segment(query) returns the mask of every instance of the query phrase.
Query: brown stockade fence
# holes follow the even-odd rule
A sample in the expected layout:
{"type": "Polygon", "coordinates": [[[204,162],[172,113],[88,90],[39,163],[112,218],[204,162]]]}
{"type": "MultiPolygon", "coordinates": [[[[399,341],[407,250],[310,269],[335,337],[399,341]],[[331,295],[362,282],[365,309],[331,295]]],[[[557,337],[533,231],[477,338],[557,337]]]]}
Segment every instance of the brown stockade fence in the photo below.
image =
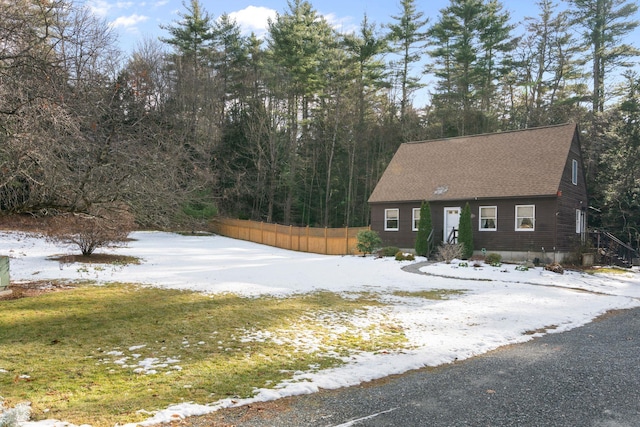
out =
{"type": "Polygon", "coordinates": [[[333,255],[359,254],[356,248],[357,240],[357,233],[362,230],[369,230],[369,227],[321,228],[288,226],[268,223],[245,220],[217,218],[211,221],[211,225],[215,233],[229,237],[296,251],[333,255]]]}

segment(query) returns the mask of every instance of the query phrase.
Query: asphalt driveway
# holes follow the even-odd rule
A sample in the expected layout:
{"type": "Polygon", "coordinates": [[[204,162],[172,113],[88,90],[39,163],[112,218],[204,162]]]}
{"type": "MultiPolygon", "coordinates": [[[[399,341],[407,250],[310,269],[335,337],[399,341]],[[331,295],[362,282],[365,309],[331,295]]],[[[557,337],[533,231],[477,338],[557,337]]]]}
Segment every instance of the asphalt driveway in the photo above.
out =
{"type": "Polygon", "coordinates": [[[582,426],[605,427],[640,426],[640,308],[611,313],[587,325],[567,332],[547,335],[524,344],[508,346],[479,357],[433,369],[426,369],[360,386],[224,410],[205,417],[190,418],[178,423],[183,426],[368,426],[540,426],[569,427],[582,426]]]}

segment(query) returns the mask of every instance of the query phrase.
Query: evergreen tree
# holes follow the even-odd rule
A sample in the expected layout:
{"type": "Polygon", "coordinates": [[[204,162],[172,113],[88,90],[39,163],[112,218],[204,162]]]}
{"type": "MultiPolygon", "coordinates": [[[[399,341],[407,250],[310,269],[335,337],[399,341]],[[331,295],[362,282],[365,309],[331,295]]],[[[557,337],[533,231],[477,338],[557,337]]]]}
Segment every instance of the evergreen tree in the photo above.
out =
{"type": "Polygon", "coordinates": [[[504,91],[504,99],[511,99],[511,105],[505,105],[504,110],[510,124],[508,128],[517,129],[563,123],[573,120],[572,113],[579,101],[586,97],[586,87],[583,83],[586,76],[581,72],[578,55],[582,49],[571,31],[569,13],[565,11],[557,12],[557,4],[552,0],[538,0],[539,12],[538,16],[525,18],[527,31],[514,55],[513,68],[510,73],[509,84],[504,91]]]}
{"type": "Polygon", "coordinates": [[[368,21],[366,14],[357,33],[344,35],[343,43],[351,64],[353,84],[348,87],[349,95],[355,103],[354,110],[351,120],[353,130],[347,138],[347,154],[346,167],[342,168],[346,187],[346,205],[344,223],[349,226],[366,223],[364,218],[368,218],[368,205],[364,199],[372,191],[365,185],[371,182],[371,166],[380,148],[373,145],[371,136],[376,130],[376,117],[373,111],[379,103],[383,90],[387,86],[385,81],[387,75],[382,55],[388,51],[388,44],[386,39],[376,33],[376,26],[368,21]],[[362,182],[358,177],[366,177],[364,190],[357,185],[362,182]]]}
{"type": "Polygon", "coordinates": [[[418,229],[415,244],[415,250],[417,255],[424,256],[428,256],[430,253],[432,248],[430,247],[431,243],[428,239],[432,231],[432,223],[430,205],[428,201],[423,201],[420,208],[420,218],[418,224],[418,229]]]}
{"type": "Polygon", "coordinates": [[[427,69],[433,72],[438,80],[433,100],[436,109],[435,116],[441,124],[443,136],[465,135],[489,132],[497,129],[495,113],[496,84],[508,69],[505,65],[507,60],[507,53],[512,51],[515,41],[509,36],[514,27],[509,22],[509,13],[502,10],[502,5],[494,0],[451,0],[449,6],[443,10],[440,19],[429,30],[431,44],[436,47],[429,52],[435,63],[427,69]]]}
{"type": "MultiPolygon", "coordinates": [[[[306,170],[298,169],[313,162],[304,162],[304,155],[311,137],[309,131],[311,109],[319,94],[325,89],[328,71],[324,67],[331,58],[337,39],[331,27],[324,18],[319,15],[309,2],[301,0],[288,0],[289,11],[269,23],[268,49],[275,78],[272,83],[280,85],[280,103],[285,105],[285,111],[279,111],[286,116],[285,133],[289,144],[283,166],[282,183],[286,194],[283,207],[283,223],[290,224],[305,214],[294,210],[307,192],[300,189],[300,181],[304,183],[306,170]]],[[[306,223],[312,222],[308,218],[306,223]]]]}
{"type": "Polygon", "coordinates": [[[473,240],[473,231],[471,215],[469,203],[466,203],[464,207],[460,216],[459,230],[458,235],[458,241],[463,247],[463,258],[466,259],[470,258],[473,254],[474,247],[473,240]]]}
{"type": "Polygon", "coordinates": [[[191,0],[189,5],[184,4],[188,11],[179,15],[182,19],[169,26],[161,27],[168,31],[171,36],[160,40],[174,47],[174,53],[171,57],[174,89],[172,100],[175,110],[175,117],[178,123],[183,126],[185,133],[184,137],[188,144],[197,144],[210,142],[212,138],[209,120],[215,115],[211,101],[215,98],[215,92],[208,66],[211,55],[211,45],[213,37],[212,28],[212,18],[204,9],[199,0],[191,0]]]}
{"type": "Polygon", "coordinates": [[[390,32],[389,39],[395,48],[394,52],[400,56],[400,60],[391,64],[396,73],[400,88],[400,119],[403,142],[406,142],[406,122],[411,100],[411,94],[422,86],[419,82],[420,78],[411,75],[412,65],[421,59],[421,51],[427,41],[427,37],[423,27],[428,23],[428,19],[423,19],[423,12],[418,12],[415,0],[400,0],[401,15],[391,16],[395,23],[389,25],[390,32]]]}
{"type": "Polygon", "coordinates": [[[602,113],[607,99],[605,83],[608,72],[619,67],[629,67],[633,65],[633,61],[628,60],[639,55],[638,49],[622,42],[625,36],[632,32],[640,23],[632,18],[638,10],[637,2],[626,0],[568,0],[573,4],[574,24],[583,28],[583,37],[586,44],[591,49],[593,94],[592,99],[592,113],[602,113]]]}
{"type": "Polygon", "coordinates": [[[612,129],[604,135],[605,145],[600,159],[599,170],[594,183],[595,188],[592,197],[592,204],[599,209],[594,212],[593,224],[613,233],[626,242],[630,242],[636,247],[640,246],[640,161],[640,129],[638,125],[640,118],[640,76],[635,73],[628,73],[623,88],[625,92],[624,98],[607,113],[607,119],[612,129]]]}

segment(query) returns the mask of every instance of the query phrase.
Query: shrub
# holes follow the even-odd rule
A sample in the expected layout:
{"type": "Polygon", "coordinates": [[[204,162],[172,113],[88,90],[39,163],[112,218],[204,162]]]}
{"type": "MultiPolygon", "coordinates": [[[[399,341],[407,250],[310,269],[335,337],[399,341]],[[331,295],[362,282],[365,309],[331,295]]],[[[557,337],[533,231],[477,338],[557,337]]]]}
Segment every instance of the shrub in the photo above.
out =
{"type": "Polygon", "coordinates": [[[418,229],[414,248],[417,255],[424,256],[428,256],[430,253],[432,248],[430,246],[431,243],[428,239],[432,229],[432,223],[430,206],[428,201],[423,201],[420,208],[420,219],[418,223],[418,229]]]}
{"type": "Polygon", "coordinates": [[[469,259],[473,254],[474,247],[473,240],[473,230],[471,217],[471,213],[469,203],[466,203],[464,207],[460,216],[459,228],[458,237],[458,241],[463,247],[462,259],[469,259]]]}
{"type": "Polygon", "coordinates": [[[485,263],[486,263],[492,266],[500,266],[502,258],[500,254],[494,253],[489,253],[485,258],[485,263]]]}
{"type": "Polygon", "coordinates": [[[129,234],[134,228],[134,221],[132,215],[125,209],[99,208],[90,213],[66,213],[60,214],[48,220],[45,235],[46,239],[52,242],[66,245],[77,246],[84,256],[90,256],[98,247],[111,247],[126,242],[129,234]]]}
{"type": "Polygon", "coordinates": [[[401,250],[397,247],[393,246],[389,246],[382,248],[379,252],[380,256],[385,257],[391,257],[396,256],[396,254],[401,250]]]}
{"type": "Polygon", "coordinates": [[[196,202],[191,202],[183,206],[183,212],[191,218],[202,221],[211,219],[217,215],[217,210],[216,205],[210,202],[194,201],[196,202]]]}
{"type": "Polygon", "coordinates": [[[395,260],[400,261],[413,261],[415,260],[415,256],[411,253],[403,253],[402,251],[398,251],[395,255],[395,260]]]}
{"type": "Polygon", "coordinates": [[[356,249],[364,254],[362,255],[365,256],[372,253],[382,244],[382,240],[376,231],[372,230],[362,230],[357,233],[357,240],[356,249]]]}
{"type": "Polygon", "coordinates": [[[438,251],[438,259],[444,261],[448,264],[450,264],[452,260],[457,258],[461,258],[463,252],[462,245],[458,244],[448,243],[444,243],[439,246],[438,251]]]}

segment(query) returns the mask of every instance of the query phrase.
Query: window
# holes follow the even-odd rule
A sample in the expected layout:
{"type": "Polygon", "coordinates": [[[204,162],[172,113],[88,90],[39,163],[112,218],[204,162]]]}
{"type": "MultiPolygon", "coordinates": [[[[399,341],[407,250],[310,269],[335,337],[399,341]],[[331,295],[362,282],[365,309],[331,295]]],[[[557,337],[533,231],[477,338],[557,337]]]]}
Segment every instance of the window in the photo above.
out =
{"type": "Polygon", "coordinates": [[[576,159],[572,160],[572,183],[575,185],[577,185],[578,181],[578,163],[576,159]]]}
{"type": "Polygon", "coordinates": [[[412,225],[413,223],[412,230],[414,231],[418,231],[420,218],[420,208],[413,208],[412,219],[412,225]]]}
{"type": "Polygon", "coordinates": [[[497,206],[481,206],[479,209],[479,227],[480,231],[497,231],[497,206]]]}
{"type": "Polygon", "coordinates": [[[535,205],[517,205],[515,208],[515,214],[516,218],[515,229],[517,231],[534,231],[535,227],[535,205]]]}
{"type": "Polygon", "coordinates": [[[399,227],[399,209],[385,209],[385,231],[398,231],[399,227]]]}

